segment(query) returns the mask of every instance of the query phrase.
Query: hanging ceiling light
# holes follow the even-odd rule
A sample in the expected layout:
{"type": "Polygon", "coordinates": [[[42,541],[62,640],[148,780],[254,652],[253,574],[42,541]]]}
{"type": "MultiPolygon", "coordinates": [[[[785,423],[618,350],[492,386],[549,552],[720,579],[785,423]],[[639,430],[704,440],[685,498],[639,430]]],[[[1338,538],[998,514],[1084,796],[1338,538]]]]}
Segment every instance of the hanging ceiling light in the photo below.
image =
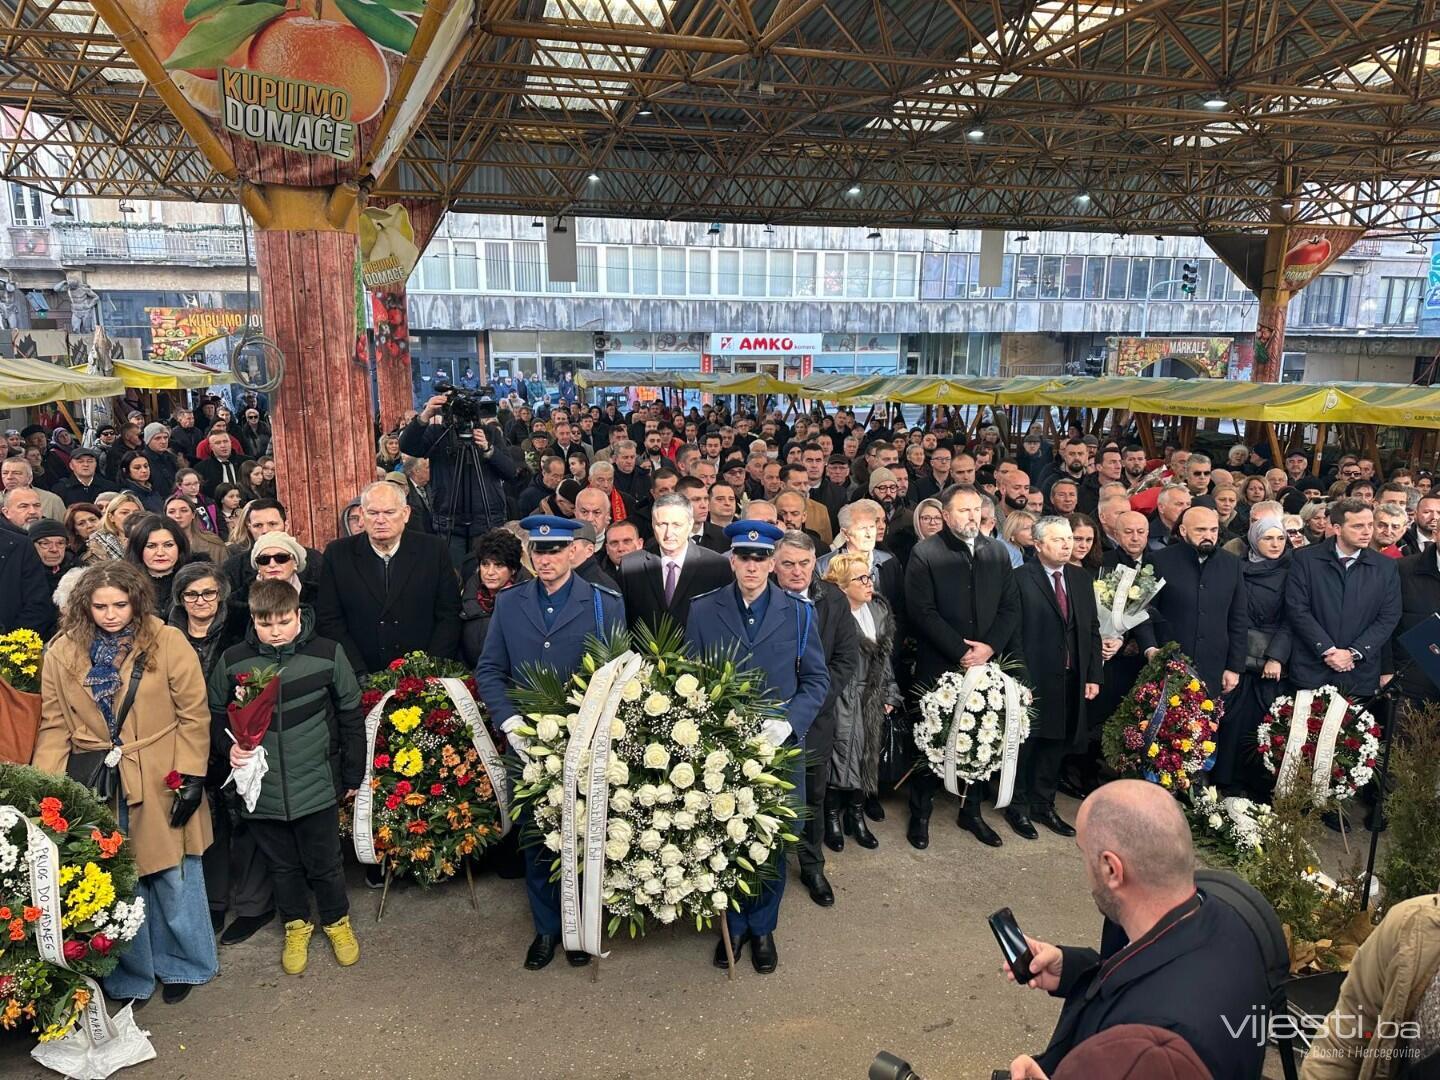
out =
{"type": "Polygon", "coordinates": [[[774,235],[776,231],[771,223],[765,223],[764,230],[765,234],[770,235],[774,235]]]}
{"type": "Polygon", "coordinates": [[[871,227],[867,235],[867,240],[876,240],[881,239],[881,233],[879,229],[874,227],[871,227]]]}
{"type": "Polygon", "coordinates": [[[1208,110],[1215,111],[1226,109],[1229,105],[1228,99],[1222,96],[1218,92],[1212,95],[1203,102],[1203,107],[1208,110]]]}
{"type": "Polygon", "coordinates": [[[711,223],[707,230],[707,235],[714,236],[719,236],[722,231],[721,225],[718,223],[711,223]]]}
{"type": "Polygon", "coordinates": [[[119,212],[123,214],[132,214],[137,212],[135,207],[126,200],[122,199],[119,203],[118,208],[119,212]]]}
{"type": "Polygon", "coordinates": [[[594,172],[588,174],[587,180],[592,184],[600,182],[601,178],[599,174],[594,172]]]}
{"type": "Polygon", "coordinates": [[[1075,199],[1076,202],[1082,205],[1088,205],[1091,200],[1091,195],[1087,192],[1082,190],[1076,194],[1075,199]]]}
{"type": "Polygon", "coordinates": [[[55,217],[68,218],[74,216],[74,211],[68,206],[68,200],[61,198],[55,198],[50,205],[50,216],[55,217]]]}
{"type": "Polygon", "coordinates": [[[535,217],[532,221],[532,228],[544,228],[544,220],[540,217],[535,217]]]}
{"type": "Polygon", "coordinates": [[[977,141],[984,139],[986,132],[984,126],[977,121],[966,132],[967,138],[977,141]]]}
{"type": "Polygon", "coordinates": [[[1030,238],[1027,234],[1022,233],[1015,238],[1017,244],[1024,244],[1029,242],[1030,238]]]}
{"type": "Polygon", "coordinates": [[[847,190],[846,194],[852,197],[860,195],[862,190],[861,186],[858,182],[852,184],[847,190]]]}

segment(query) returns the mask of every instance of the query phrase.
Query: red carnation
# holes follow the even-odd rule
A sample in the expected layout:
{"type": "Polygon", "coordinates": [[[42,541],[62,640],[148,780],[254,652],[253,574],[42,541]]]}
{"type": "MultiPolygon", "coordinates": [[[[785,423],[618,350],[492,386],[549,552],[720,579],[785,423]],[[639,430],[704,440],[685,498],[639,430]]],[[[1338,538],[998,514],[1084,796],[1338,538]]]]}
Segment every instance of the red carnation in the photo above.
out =
{"type": "Polygon", "coordinates": [[[70,962],[75,962],[83,959],[89,949],[84,942],[76,939],[72,939],[65,942],[63,946],[63,954],[65,959],[70,962]]]}
{"type": "Polygon", "coordinates": [[[471,778],[469,774],[465,773],[457,773],[455,778],[458,786],[465,786],[470,782],[471,778]]]}
{"type": "Polygon", "coordinates": [[[433,797],[437,797],[443,795],[445,792],[445,786],[438,782],[431,785],[430,794],[433,797]]]}
{"type": "Polygon", "coordinates": [[[1375,767],[1377,763],[1375,757],[1370,757],[1366,759],[1365,764],[1366,766],[1371,768],[1375,767]]]}
{"type": "Polygon", "coordinates": [[[89,946],[90,950],[102,956],[108,955],[114,945],[114,941],[103,933],[97,933],[90,939],[89,946]]]}
{"type": "Polygon", "coordinates": [[[392,811],[398,809],[401,804],[401,797],[397,794],[392,794],[385,799],[385,808],[392,811]]]}
{"type": "Polygon", "coordinates": [[[362,692],[361,703],[362,707],[367,709],[372,708],[380,701],[383,695],[382,691],[372,689],[362,692]]]}
{"type": "Polygon", "coordinates": [[[178,791],[183,782],[183,778],[179,772],[175,770],[171,770],[164,778],[164,783],[166,787],[172,791],[178,791]]]}
{"type": "Polygon", "coordinates": [[[394,791],[397,796],[403,797],[409,794],[413,791],[413,785],[407,780],[401,780],[396,785],[394,791]]]}
{"type": "Polygon", "coordinates": [[[387,754],[378,754],[374,759],[374,766],[381,769],[389,767],[392,758],[387,754]]]}
{"type": "Polygon", "coordinates": [[[241,686],[247,685],[252,679],[252,672],[247,671],[241,673],[236,676],[236,683],[241,686]]]}
{"type": "Polygon", "coordinates": [[[405,663],[405,659],[403,656],[392,661],[388,666],[388,670],[397,671],[403,667],[405,663]]]}

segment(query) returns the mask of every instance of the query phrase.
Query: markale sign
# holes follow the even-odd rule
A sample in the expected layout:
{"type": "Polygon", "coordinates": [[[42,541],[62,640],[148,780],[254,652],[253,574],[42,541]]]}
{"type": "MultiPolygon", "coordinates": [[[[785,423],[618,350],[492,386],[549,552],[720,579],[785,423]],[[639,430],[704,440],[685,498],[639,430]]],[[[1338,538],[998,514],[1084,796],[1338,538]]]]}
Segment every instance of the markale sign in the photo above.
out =
{"type": "Polygon", "coordinates": [[[814,354],[821,352],[823,335],[818,333],[774,334],[735,333],[711,333],[709,353],[716,355],[763,355],[814,354]]]}

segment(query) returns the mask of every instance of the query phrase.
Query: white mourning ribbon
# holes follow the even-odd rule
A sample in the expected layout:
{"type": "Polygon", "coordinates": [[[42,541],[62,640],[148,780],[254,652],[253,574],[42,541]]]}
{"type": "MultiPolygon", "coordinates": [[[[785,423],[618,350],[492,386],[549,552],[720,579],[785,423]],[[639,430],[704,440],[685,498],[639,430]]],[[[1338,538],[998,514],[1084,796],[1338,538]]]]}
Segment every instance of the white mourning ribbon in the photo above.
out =
{"type": "Polygon", "coordinates": [[[958,721],[967,708],[967,702],[982,674],[987,672],[999,678],[1005,697],[1002,751],[998,764],[1001,773],[1000,788],[996,809],[1003,809],[1011,801],[1018,762],[1018,754],[1022,740],[1020,728],[1025,715],[1020,700],[1020,690],[1017,681],[992,663],[967,669],[961,683],[944,754],[944,786],[947,791],[958,796],[962,795],[959,785],[957,741],[961,731],[958,721]]]}
{"type": "MultiPolygon", "coordinates": [[[[1303,748],[1309,736],[1308,725],[1316,691],[1305,689],[1296,692],[1284,752],[1277,774],[1276,789],[1280,792],[1289,791],[1300,771],[1303,760],[1303,748]]],[[[1344,696],[1334,692],[1317,737],[1310,778],[1311,787],[1317,798],[1327,798],[1336,740],[1350,703],[1344,696]]]]}
{"type": "Polygon", "coordinates": [[[603,887],[609,791],[607,775],[611,748],[611,724],[621,704],[624,686],[641,670],[643,658],[630,650],[593,673],[570,731],[562,770],[561,863],[560,897],[563,944],[566,951],[577,951],[604,958],[608,953],[602,952],[603,887]],[[577,820],[577,800],[582,757],[588,749],[590,758],[584,778],[586,809],[583,873],[577,863],[580,824],[577,820]]]}
{"type": "MultiPolygon", "coordinates": [[[[42,960],[61,968],[71,969],[64,955],[63,915],[60,880],[61,862],[57,845],[15,806],[0,806],[0,830],[8,831],[17,820],[24,823],[28,832],[26,854],[30,883],[32,905],[41,912],[36,924],[36,945],[42,960]]],[[[87,976],[80,975],[92,996],[82,1012],[81,1031],[93,1046],[100,1047],[118,1038],[120,1033],[106,1010],[103,992],[97,982],[87,976]]],[[[154,1052],[147,1039],[143,1045],[153,1058],[154,1052]]]]}
{"type": "MultiPolygon", "coordinates": [[[[489,778],[498,805],[502,837],[509,832],[513,824],[509,811],[511,796],[508,779],[499,755],[476,703],[460,679],[443,677],[440,682],[460,717],[470,727],[473,745],[489,778]]],[[[365,722],[366,753],[365,776],[355,796],[353,811],[353,845],[358,861],[369,866],[378,864],[373,835],[374,792],[372,784],[375,743],[385,706],[394,694],[388,689],[367,715],[365,722]]]]}

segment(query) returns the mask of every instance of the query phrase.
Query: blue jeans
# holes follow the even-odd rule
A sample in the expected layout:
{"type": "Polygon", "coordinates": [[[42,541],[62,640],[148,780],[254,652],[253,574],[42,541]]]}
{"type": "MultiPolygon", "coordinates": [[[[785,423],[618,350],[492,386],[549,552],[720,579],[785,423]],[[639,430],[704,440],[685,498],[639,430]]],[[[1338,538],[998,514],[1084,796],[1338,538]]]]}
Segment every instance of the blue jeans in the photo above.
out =
{"type": "Polygon", "coordinates": [[[148,999],[154,992],[154,983],[199,985],[209,981],[219,972],[214,932],[210,923],[201,856],[185,856],[181,865],[140,878],[137,892],[145,901],[145,920],[139,932],[122,956],[116,969],[102,981],[105,993],[111,997],[148,999]]]}

